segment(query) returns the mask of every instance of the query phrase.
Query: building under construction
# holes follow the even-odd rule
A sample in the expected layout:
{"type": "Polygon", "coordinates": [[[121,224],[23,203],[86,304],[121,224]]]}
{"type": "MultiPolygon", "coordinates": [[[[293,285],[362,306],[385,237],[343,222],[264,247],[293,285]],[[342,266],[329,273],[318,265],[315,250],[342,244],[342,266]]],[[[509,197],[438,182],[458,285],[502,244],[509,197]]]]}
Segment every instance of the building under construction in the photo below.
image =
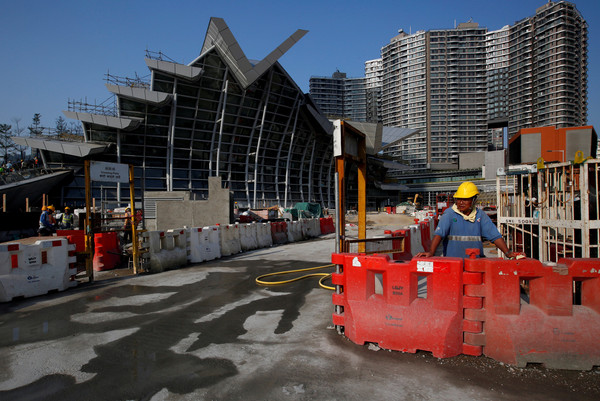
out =
{"type": "MultiPolygon", "coordinates": [[[[230,189],[239,205],[256,208],[275,204],[290,206],[297,202],[318,202],[326,207],[333,204],[332,126],[277,61],[287,51],[307,33],[299,29],[261,61],[252,61],[247,58],[223,19],[211,18],[200,55],[187,65],[165,60],[162,54],[150,56],[144,61],[151,72],[149,83],[141,79],[111,80],[106,87],[115,96],[114,107],[100,110],[83,102],[70,102],[66,116],[82,122],[86,142],[52,147],[49,142],[37,144],[45,153],[49,163],[62,163],[76,155],[78,163],[82,163],[81,156],[103,161],[135,165],[136,191],[189,191],[195,199],[206,199],[208,195],[208,177],[220,176],[224,186],[230,189]]],[[[84,199],[83,180],[75,179],[61,194],[62,203],[82,204],[84,199]]],[[[93,196],[99,199],[129,199],[128,189],[102,184],[103,194],[97,188],[93,196]]]]}

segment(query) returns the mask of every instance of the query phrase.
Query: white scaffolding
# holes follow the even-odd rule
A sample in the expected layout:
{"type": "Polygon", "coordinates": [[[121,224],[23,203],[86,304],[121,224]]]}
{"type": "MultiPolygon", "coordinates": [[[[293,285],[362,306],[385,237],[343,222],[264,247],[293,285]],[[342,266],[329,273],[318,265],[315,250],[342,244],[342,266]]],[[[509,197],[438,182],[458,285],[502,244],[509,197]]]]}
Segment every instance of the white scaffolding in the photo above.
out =
{"type": "Polygon", "coordinates": [[[538,168],[534,165],[511,166],[506,170],[499,169],[497,177],[498,228],[513,251],[522,252],[529,257],[545,262],[555,262],[562,257],[595,258],[600,257],[600,246],[598,242],[600,231],[598,188],[599,188],[599,159],[591,159],[577,165],[568,162],[552,164],[538,168]]]}

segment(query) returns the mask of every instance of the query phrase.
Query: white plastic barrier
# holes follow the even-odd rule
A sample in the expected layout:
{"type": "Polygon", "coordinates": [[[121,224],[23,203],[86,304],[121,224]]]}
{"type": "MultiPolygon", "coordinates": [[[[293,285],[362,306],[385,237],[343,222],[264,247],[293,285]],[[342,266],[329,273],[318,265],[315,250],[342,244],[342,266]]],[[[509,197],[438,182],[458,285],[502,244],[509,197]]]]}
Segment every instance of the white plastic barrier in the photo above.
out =
{"type": "Polygon", "coordinates": [[[258,247],[261,248],[269,247],[273,245],[273,241],[271,233],[271,227],[270,223],[255,223],[257,230],[257,239],[258,247]]]}
{"type": "Polygon", "coordinates": [[[317,237],[321,234],[320,229],[320,220],[312,218],[310,219],[303,219],[299,220],[301,225],[302,233],[305,238],[310,238],[317,237]]]}
{"type": "Polygon", "coordinates": [[[424,249],[422,243],[420,226],[418,225],[410,225],[409,228],[410,228],[410,232],[411,250],[413,257],[418,253],[423,252],[424,252],[424,249]]]}
{"type": "Polygon", "coordinates": [[[291,242],[296,242],[301,241],[305,238],[303,236],[301,222],[299,221],[291,221],[287,223],[288,231],[288,241],[291,242]]]}
{"type": "Polygon", "coordinates": [[[240,236],[240,243],[242,251],[254,250],[258,248],[257,233],[256,223],[250,223],[246,224],[239,224],[240,236]]]}
{"type": "Polygon", "coordinates": [[[204,228],[196,227],[188,229],[188,246],[187,250],[188,260],[191,263],[197,263],[216,259],[221,257],[221,250],[219,236],[219,226],[209,226],[204,228]]]}
{"type": "Polygon", "coordinates": [[[220,234],[221,252],[222,256],[227,256],[232,255],[238,253],[242,251],[240,240],[240,234],[239,225],[235,224],[225,225],[220,226],[220,234]]]}
{"type": "MultiPolygon", "coordinates": [[[[393,249],[393,244],[391,240],[385,240],[381,241],[365,242],[365,251],[368,253],[372,253],[385,250],[389,250],[393,249]]],[[[381,235],[378,235],[372,238],[390,238],[393,236],[390,234],[385,234],[381,235]]],[[[387,253],[391,259],[393,257],[393,253],[387,253]]]]}
{"type": "Polygon", "coordinates": [[[0,245],[0,302],[7,302],[16,297],[30,297],[44,294],[53,290],[62,291],[70,287],[76,286],[77,282],[72,279],[77,270],[69,265],[76,262],[76,256],[69,256],[69,252],[75,252],[75,244],[69,244],[66,238],[47,240],[40,240],[31,245],[16,243],[0,245]]]}
{"type": "Polygon", "coordinates": [[[187,237],[185,229],[176,229],[165,231],[151,231],[143,233],[144,245],[148,250],[143,256],[148,259],[149,271],[154,273],[177,268],[186,265],[188,260],[187,253],[187,237]]]}
{"type": "Polygon", "coordinates": [[[434,217],[429,216],[424,219],[428,222],[430,235],[430,239],[433,240],[435,228],[434,225],[434,217]]]}

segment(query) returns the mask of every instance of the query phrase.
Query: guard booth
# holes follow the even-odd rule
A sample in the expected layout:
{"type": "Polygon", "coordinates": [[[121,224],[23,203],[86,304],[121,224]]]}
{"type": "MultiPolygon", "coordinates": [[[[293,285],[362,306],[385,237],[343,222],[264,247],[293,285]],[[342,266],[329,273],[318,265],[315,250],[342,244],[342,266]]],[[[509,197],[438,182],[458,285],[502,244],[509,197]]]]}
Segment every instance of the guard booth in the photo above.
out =
{"type": "Polygon", "coordinates": [[[131,231],[132,251],[132,264],[134,274],[138,274],[140,269],[140,251],[137,226],[141,219],[141,211],[136,211],[135,204],[134,172],[133,165],[117,163],[100,162],[85,160],[85,184],[86,212],[84,226],[85,234],[86,276],[91,283],[94,277],[94,261],[96,245],[95,240],[97,233],[103,241],[102,233],[112,233],[116,236],[118,231],[124,231],[111,224],[115,222],[123,222],[124,217],[131,220],[127,225],[131,231]],[[94,182],[103,182],[123,184],[129,184],[130,193],[129,206],[131,210],[128,216],[108,215],[104,213],[96,213],[95,200],[92,200],[92,186],[94,182]]]}

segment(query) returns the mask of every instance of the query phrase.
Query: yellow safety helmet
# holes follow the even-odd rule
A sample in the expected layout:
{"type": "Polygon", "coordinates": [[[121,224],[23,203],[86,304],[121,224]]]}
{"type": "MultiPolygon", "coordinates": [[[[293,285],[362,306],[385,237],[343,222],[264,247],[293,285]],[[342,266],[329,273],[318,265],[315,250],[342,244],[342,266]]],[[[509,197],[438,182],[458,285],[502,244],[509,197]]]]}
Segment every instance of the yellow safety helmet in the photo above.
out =
{"type": "Polygon", "coordinates": [[[63,209],[66,210],[64,211],[71,210],[71,208],[67,206],[63,209]]]}
{"type": "Polygon", "coordinates": [[[468,199],[473,197],[479,195],[479,192],[477,186],[471,182],[466,181],[461,184],[454,195],[454,198],[464,199],[468,199]]]}
{"type": "Polygon", "coordinates": [[[53,212],[55,211],[55,207],[52,205],[51,205],[47,207],[47,209],[53,212]]]}
{"type": "Polygon", "coordinates": [[[45,206],[42,206],[41,210],[43,211],[47,211],[47,206],[43,205],[45,206]]]}

